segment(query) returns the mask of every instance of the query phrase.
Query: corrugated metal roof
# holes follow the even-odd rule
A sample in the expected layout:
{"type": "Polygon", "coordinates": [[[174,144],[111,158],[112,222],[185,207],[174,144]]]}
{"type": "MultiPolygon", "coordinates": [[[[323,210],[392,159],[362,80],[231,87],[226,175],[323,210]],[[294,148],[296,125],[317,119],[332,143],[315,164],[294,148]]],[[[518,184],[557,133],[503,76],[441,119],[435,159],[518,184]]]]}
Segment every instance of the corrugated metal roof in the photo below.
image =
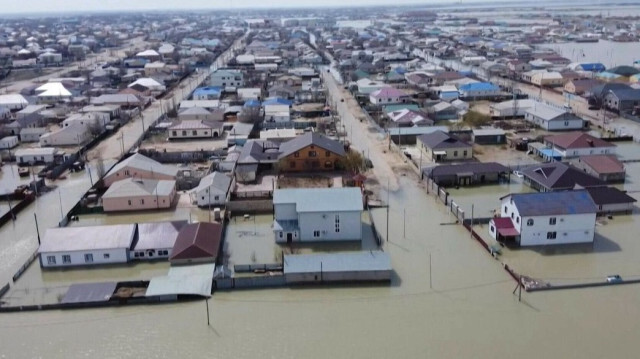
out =
{"type": "Polygon", "coordinates": [[[105,177],[107,177],[116,172],[126,167],[138,169],[171,176],[175,176],[178,170],[174,167],[164,165],[156,161],[141,154],[136,153],[115,165],[109,172],[105,177]]]}
{"type": "Polygon", "coordinates": [[[130,248],[133,240],[135,228],[135,224],[126,224],[122,225],[111,225],[80,227],[72,227],[52,228],[48,229],[42,239],[39,249],[39,253],[52,252],[65,252],[124,248],[130,248]]]}
{"type": "Polygon", "coordinates": [[[595,204],[589,194],[586,190],[572,190],[568,191],[515,194],[510,195],[521,216],[541,216],[571,214],[579,214],[596,213],[597,209],[595,204]]]}
{"type": "Polygon", "coordinates": [[[117,282],[102,282],[100,283],[90,283],[72,284],[61,301],[62,304],[77,304],[101,302],[109,301],[115,291],[117,286],[117,282]]]}
{"type": "Polygon", "coordinates": [[[298,213],[311,212],[330,212],[363,211],[363,202],[361,189],[356,187],[346,187],[344,188],[311,188],[289,189],[278,189],[274,191],[274,196],[273,201],[274,205],[279,204],[296,204],[296,209],[298,213]]]}
{"type": "Polygon", "coordinates": [[[389,254],[381,251],[362,251],[360,252],[347,252],[337,253],[315,254],[289,255],[284,255],[284,274],[300,273],[341,272],[366,271],[392,271],[391,260],[389,254]]]}
{"type": "Polygon", "coordinates": [[[142,250],[164,248],[172,248],[174,245],[180,229],[188,223],[185,219],[181,221],[157,222],[142,223],[138,224],[138,238],[135,244],[134,250],[142,250]]]}
{"type": "Polygon", "coordinates": [[[154,195],[161,196],[167,196],[171,194],[175,187],[176,181],[172,180],[156,180],[132,178],[127,178],[113,183],[109,188],[102,198],[113,198],[130,197],[154,195]]]}

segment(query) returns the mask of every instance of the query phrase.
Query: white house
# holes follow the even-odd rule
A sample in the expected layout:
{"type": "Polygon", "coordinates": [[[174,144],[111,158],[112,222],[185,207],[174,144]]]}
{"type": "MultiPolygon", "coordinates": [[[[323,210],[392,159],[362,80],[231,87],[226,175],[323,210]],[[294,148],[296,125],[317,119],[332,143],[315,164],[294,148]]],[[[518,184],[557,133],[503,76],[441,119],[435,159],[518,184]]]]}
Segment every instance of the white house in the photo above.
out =
{"type": "Polygon", "coordinates": [[[367,94],[367,95],[372,93],[383,88],[388,87],[388,84],[385,83],[380,81],[376,81],[366,78],[362,78],[364,79],[361,79],[356,82],[358,89],[358,91],[362,94],[367,94]]]}
{"type": "Polygon", "coordinates": [[[21,164],[46,163],[44,164],[53,163],[55,160],[56,156],[65,154],[63,153],[59,153],[57,149],[52,147],[44,147],[40,148],[33,148],[19,149],[15,151],[16,163],[21,164]]]}
{"type": "Polygon", "coordinates": [[[52,228],[47,230],[41,242],[38,252],[40,256],[40,265],[45,268],[124,263],[128,262],[129,252],[134,239],[136,224],[125,224],[123,225],[108,225],[85,227],[72,227],[52,228]]]}
{"type": "Polygon", "coordinates": [[[190,195],[193,203],[197,203],[198,206],[203,207],[211,205],[214,206],[225,205],[227,196],[231,183],[231,178],[220,172],[213,172],[201,179],[199,185],[190,191],[190,195]]]}
{"type": "Polygon", "coordinates": [[[184,120],[168,128],[168,135],[169,139],[178,139],[201,138],[211,138],[220,136],[222,133],[222,122],[195,120],[184,120]]]}
{"type": "Polygon", "coordinates": [[[498,241],[507,241],[512,240],[522,246],[561,244],[574,243],[589,243],[594,241],[597,208],[587,190],[571,190],[569,191],[511,194],[501,198],[500,217],[492,219],[489,225],[490,234],[498,241]]]}
{"type": "Polygon", "coordinates": [[[8,136],[1,139],[0,140],[0,149],[10,149],[15,147],[19,145],[20,140],[19,142],[18,136],[8,136]]]}
{"type": "Polygon", "coordinates": [[[267,122],[289,122],[291,118],[290,117],[290,109],[289,105],[276,104],[264,105],[264,120],[267,122]]]}
{"type": "Polygon", "coordinates": [[[548,131],[572,130],[581,129],[584,127],[584,120],[565,110],[564,108],[541,102],[535,102],[532,107],[525,111],[525,120],[548,131]]]}
{"type": "Polygon", "coordinates": [[[612,143],[585,133],[579,132],[571,132],[563,134],[545,137],[544,141],[548,148],[552,148],[564,158],[568,158],[592,155],[604,155],[615,154],[616,150],[616,145],[612,143]]]}
{"type": "Polygon", "coordinates": [[[244,86],[243,75],[242,71],[227,69],[219,69],[211,74],[210,79],[210,86],[223,88],[228,87],[240,87],[244,86]]]}
{"type": "Polygon", "coordinates": [[[79,145],[87,141],[91,138],[91,134],[89,130],[89,127],[79,123],[72,123],[53,132],[47,133],[40,136],[39,141],[40,146],[44,147],[49,146],[66,146],[79,145]]]}
{"type": "Polygon", "coordinates": [[[360,241],[362,237],[362,228],[361,219],[363,208],[363,199],[361,189],[354,187],[347,187],[343,188],[315,188],[293,189],[275,189],[273,199],[275,218],[273,225],[276,242],[311,241],[332,241],[355,240],[360,241]]]}
{"type": "Polygon", "coordinates": [[[383,105],[404,103],[409,101],[409,97],[405,92],[392,87],[385,87],[376,91],[375,91],[370,94],[370,103],[377,105],[383,105]]]}

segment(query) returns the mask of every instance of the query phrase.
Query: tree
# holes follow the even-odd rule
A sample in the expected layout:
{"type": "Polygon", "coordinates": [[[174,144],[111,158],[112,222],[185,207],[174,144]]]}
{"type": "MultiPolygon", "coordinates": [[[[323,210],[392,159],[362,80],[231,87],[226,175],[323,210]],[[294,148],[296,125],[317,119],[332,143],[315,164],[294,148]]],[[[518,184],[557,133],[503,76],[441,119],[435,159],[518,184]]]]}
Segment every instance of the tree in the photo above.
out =
{"type": "Polygon", "coordinates": [[[463,121],[467,126],[472,127],[480,127],[488,125],[491,121],[491,117],[487,115],[480,113],[476,111],[468,111],[463,117],[463,121]]]}
{"type": "Polygon", "coordinates": [[[346,155],[337,162],[337,167],[344,170],[356,173],[360,173],[361,171],[365,170],[365,164],[363,156],[357,151],[350,150],[345,154],[346,155]]]}

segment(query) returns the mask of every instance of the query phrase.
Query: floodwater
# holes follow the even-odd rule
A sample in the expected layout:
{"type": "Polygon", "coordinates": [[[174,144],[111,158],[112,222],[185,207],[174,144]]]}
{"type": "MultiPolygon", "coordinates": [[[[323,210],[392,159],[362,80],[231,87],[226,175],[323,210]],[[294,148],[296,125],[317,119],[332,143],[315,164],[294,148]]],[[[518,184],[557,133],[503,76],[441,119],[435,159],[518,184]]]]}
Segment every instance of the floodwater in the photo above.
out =
{"type": "MultiPolygon", "coordinates": [[[[640,314],[637,304],[640,287],[635,285],[587,290],[524,294],[522,304],[511,294],[514,284],[496,261],[491,258],[457,225],[440,225],[448,220],[445,208],[423,192],[411,178],[402,177],[399,190],[390,194],[390,241],[383,246],[391,255],[395,273],[391,286],[324,287],[218,292],[210,299],[211,327],[206,326],[206,310],[204,301],[155,306],[7,314],[0,316],[0,336],[4,339],[0,351],[7,358],[88,356],[121,357],[201,357],[205,356],[242,358],[265,357],[293,358],[358,357],[387,358],[392,357],[479,358],[598,357],[635,357],[636,349],[632,344],[636,338],[640,314]],[[406,232],[403,231],[403,214],[406,208],[406,232]]],[[[374,210],[374,217],[384,235],[386,210],[374,210]]],[[[558,255],[559,267],[570,268],[574,266],[572,258],[558,255]]]]}
{"type": "Polygon", "coordinates": [[[640,59],[640,42],[616,42],[605,40],[601,40],[596,43],[574,43],[576,42],[543,44],[538,46],[552,49],[557,52],[562,56],[567,58],[574,62],[598,62],[603,64],[608,68],[624,65],[632,66],[634,61],[640,59]]]}

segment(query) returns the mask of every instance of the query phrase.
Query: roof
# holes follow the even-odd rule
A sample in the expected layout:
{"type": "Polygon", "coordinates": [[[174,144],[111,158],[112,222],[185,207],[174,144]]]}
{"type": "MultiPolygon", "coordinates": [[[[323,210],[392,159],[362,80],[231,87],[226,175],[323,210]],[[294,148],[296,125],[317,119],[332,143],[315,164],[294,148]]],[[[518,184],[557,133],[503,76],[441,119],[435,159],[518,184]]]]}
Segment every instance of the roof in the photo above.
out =
{"type": "Polygon", "coordinates": [[[636,101],[640,100],[640,89],[623,89],[615,90],[617,89],[613,89],[608,91],[616,97],[621,101],[636,101]]]}
{"type": "Polygon", "coordinates": [[[585,164],[591,168],[596,172],[600,174],[604,174],[619,173],[625,172],[624,164],[618,160],[615,156],[611,155],[594,155],[590,156],[580,156],[579,161],[585,164]]]}
{"type": "Polygon", "coordinates": [[[0,95],[0,105],[24,105],[24,106],[28,105],[28,102],[22,95],[18,94],[6,94],[4,95],[0,95]]]}
{"type": "Polygon", "coordinates": [[[569,191],[514,194],[508,195],[502,198],[510,197],[513,201],[521,216],[536,216],[559,215],[584,214],[597,212],[597,207],[586,190],[569,190],[569,191]]]}
{"type": "Polygon", "coordinates": [[[209,259],[213,261],[217,258],[222,238],[222,225],[217,223],[199,222],[201,223],[192,223],[184,226],[180,231],[177,238],[170,257],[170,261],[180,260],[181,261],[209,259]]]}
{"type": "Polygon", "coordinates": [[[404,135],[407,136],[416,136],[420,135],[434,132],[439,131],[448,132],[448,127],[444,126],[415,126],[411,127],[392,127],[388,129],[389,135],[392,136],[404,135]]]}
{"type": "Polygon", "coordinates": [[[392,87],[385,87],[371,93],[373,94],[370,95],[375,98],[391,98],[406,97],[407,95],[405,92],[392,87]]]}
{"type": "Polygon", "coordinates": [[[201,87],[194,90],[193,95],[198,95],[211,94],[218,95],[222,93],[222,88],[220,87],[201,87]]]}
{"type": "Polygon", "coordinates": [[[435,131],[435,132],[419,136],[418,139],[426,146],[432,149],[458,148],[467,147],[471,147],[471,145],[458,139],[454,136],[449,134],[442,131],[435,131]]]}
{"type": "Polygon", "coordinates": [[[169,130],[187,130],[208,129],[218,128],[222,126],[215,126],[211,123],[201,120],[183,120],[178,123],[174,125],[169,127],[169,130]]]}
{"type": "Polygon", "coordinates": [[[157,296],[184,295],[196,295],[204,297],[210,297],[211,295],[213,273],[215,269],[215,264],[204,264],[173,266],[170,268],[167,276],[157,277],[152,278],[150,282],[145,295],[148,297],[157,296]]]}
{"type": "Polygon", "coordinates": [[[500,89],[498,86],[493,84],[489,82],[479,82],[475,83],[470,83],[460,86],[459,89],[461,91],[499,91],[500,89]]]}
{"type": "Polygon", "coordinates": [[[121,170],[125,168],[134,168],[152,172],[166,175],[171,176],[175,176],[177,172],[177,168],[169,166],[164,165],[156,161],[141,154],[137,153],[114,165],[106,176],[108,176],[121,170]]]}
{"type": "Polygon", "coordinates": [[[563,115],[568,114],[568,112],[563,108],[549,105],[545,103],[539,102],[534,102],[533,106],[528,108],[526,111],[527,112],[546,121],[549,121],[563,115]]]}
{"type": "Polygon", "coordinates": [[[634,203],[638,201],[627,194],[626,191],[622,191],[614,187],[599,187],[597,188],[590,188],[586,189],[594,203],[599,206],[602,205],[617,204],[630,203],[634,203]]]}
{"type": "Polygon", "coordinates": [[[490,162],[486,163],[451,164],[439,165],[425,170],[431,178],[432,177],[454,175],[465,173],[481,174],[492,173],[509,172],[508,168],[496,162],[490,162]]]}
{"type": "Polygon", "coordinates": [[[61,301],[62,304],[82,304],[92,302],[105,302],[110,300],[117,287],[117,282],[100,282],[98,283],[88,283],[72,284],[61,301]]]}
{"type": "Polygon", "coordinates": [[[560,148],[565,149],[592,148],[612,147],[616,147],[616,145],[599,138],[593,136],[586,133],[578,132],[572,132],[556,135],[544,137],[545,142],[551,143],[560,148]]]}
{"type": "Polygon", "coordinates": [[[522,171],[524,176],[548,189],[556,190],[565,189],[572,189],[577,186],[585,188],[592,187],[605,186],[604,182],[597,178],[587,174],[569,165],[559,162],[536,165],[527,168],[522,171]]]}
{"type": "Polygon", "coordinates": [[[138,239],[134,246],[134,250],[143,250],[152,249],[171,248],[174,246],[179,230],[188,223],[185,219],[181,221],[155,222],[143,223],[138,223],[138,239]]]}
{"type": "Polygon", "coordinates": [[[209,115],[213,114],[210,111],[203,107],[186,107],[188,108],[183,108],[179,111],[178,115],[209,115]]]}
{"type": "Polygon", "coordinates": [[[276,162],[280,155],[280,152],[278,148],[278,144],[269,141],[261,140],[248,140],[242,148],[238,160],[238,164],[256,164],[260,162],[276,162]]]}
{"type": "Polygon", "coordinates": [[[498,136],[505,135],[505,131],[501,129],[497,128],[484,128],[480,129],[473,129],[472,132],[474,137],[481,136],[498,136]]]}
{"type": "Polygon", "coordinates": [[[38,155],[36,156],[49,155],[55,155],[58,151],[56,148],[52,147],[43,147],[39,148],[29,148],[19,149],[14,152],[14,153],[16,157],[27,156],[38,155]]]}
{"type": "Polygon", "coordinates": [[[174,191],[175,187],[176,181],[172,180],[157,180],[133,178],[127,178],[113,183],[108,189],[102,197],[103,199],[110,198],[136,197],[143,196],[169,196],[174,191]]]}
{"type": "Polygon", "coordinates": [[[58,82],[48,82],[35,89],[36,92],[41,92],[37,95],[40,97],[68,97],[72,95],[71,92],[66,89],[62,83],[58,82]]]}
{"type": "Polygon", "coordinates": [[[135,229],[135,224],[126,224],[122,225],[109,225],[78,227],[70,227],[52,228],[48,229],[42,239],[38,251],[39,253],[62,252],[84,251],[108,249],[130,249],[133,240],[135,229]]]}
{"type": "Polygon", "coordinates": [[[636,74],[640,73],[640,70],[636,68],[631,66],[627,66],[623,65],[624,66],[619,66],[608,69],[606,72],[628,77],[636,74]]]}
{"type": "Polygon", "coordinates": [[[339,156],[345,156],[345,151],[343,145],[339,142],[328,138],[315,132],[308,132],[303,135],[282,143],[279,149],[281,153],[279,158],[287,157],[295,152],[312,145],[334,153],[339,156]]]}
{"type": "Polygon", "coordinates": [[[130,88],[137,85],[144,86],[142,87],[149,88],[164,87],[164,85],[159,83],[159,82],[152,78],[141,78],[127,86],[130,88]]]}
{"type": "Polygon", "coordinates": [[[388,253],[380,251],[363,251],[359,252],[348,252],[336,253],[314,254],[288,255],[284,255],[284,274],[303,273],[312,273],[351,272],[382,271],[391,271],[392,269],[390,257],[388,253]]]}
{"type": "Polygon", "coordinates": [[[160,56],[159,53],[152,49],[148,49],[150,50],[147,50],[140,52],[137,53],[136,56],[141,57],[147,57],[160,56]]]}
{"type": "Polygon", "coordinates": [[[285,189],[275,189],[273,196],[273,205],[284,204],[295,204],[297,213],[314,212],[338,212],[363,211],[363,202],[361,189],[356,187],[345,187],[343,188],[307,188],[285,189]]]}
{"type": "Polygon", "coordinates": [[[519,233],[515,227],[511,219],[507,217],[497,217],[492,219],[495,227],[499,234],[506,237],[515,236],[519,235],[519,233]]]}
{"type": "Polygon", "coordinates": [[[231,183],[231,178],[221,172],[212,172],[201,179],[198,186],[190,191],[194,192],[198,192],[206,189],[211,187],[225,193],[228,191],[231,183]]]}

